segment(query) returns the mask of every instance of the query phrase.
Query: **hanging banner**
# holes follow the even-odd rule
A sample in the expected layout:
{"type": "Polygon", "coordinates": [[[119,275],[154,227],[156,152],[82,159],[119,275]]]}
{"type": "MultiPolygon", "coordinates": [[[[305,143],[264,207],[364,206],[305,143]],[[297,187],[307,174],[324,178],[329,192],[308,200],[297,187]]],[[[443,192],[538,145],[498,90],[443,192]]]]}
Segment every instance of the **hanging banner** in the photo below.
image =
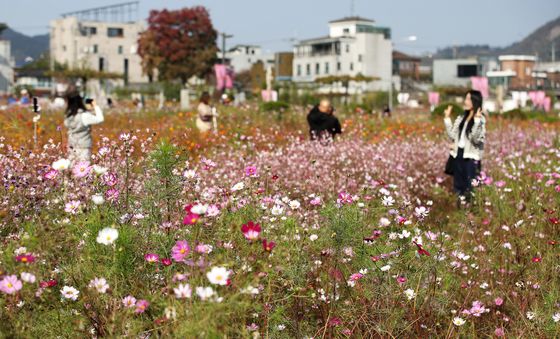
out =
{"type": "Polygon", "coordinates": [[[487,98],[489,96],[488,85],[488,78],[486,77],[471,77],[472,88],[481,92],[483,98],[487,98]]]}

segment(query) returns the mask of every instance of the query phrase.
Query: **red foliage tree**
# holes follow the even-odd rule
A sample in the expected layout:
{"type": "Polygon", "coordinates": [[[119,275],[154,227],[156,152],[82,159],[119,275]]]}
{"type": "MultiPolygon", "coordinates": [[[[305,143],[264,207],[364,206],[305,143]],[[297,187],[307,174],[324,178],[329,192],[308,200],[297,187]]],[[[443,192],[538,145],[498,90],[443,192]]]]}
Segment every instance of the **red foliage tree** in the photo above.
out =
{"type": "Polygon", "coordinates": [[[152,78],[157,68],[159,79],[169,80],[180,79],[184,83],[192,76],[202,77],[210,72],[214,63],[218,49],[216,44],[217,33],[212,24],[208,11],[201,6],[171,11],[165,10],[151,10],[148,20],[148,29],[141,34],[138,41],[138,52],[142,59],[143,72],[152,78]]]}

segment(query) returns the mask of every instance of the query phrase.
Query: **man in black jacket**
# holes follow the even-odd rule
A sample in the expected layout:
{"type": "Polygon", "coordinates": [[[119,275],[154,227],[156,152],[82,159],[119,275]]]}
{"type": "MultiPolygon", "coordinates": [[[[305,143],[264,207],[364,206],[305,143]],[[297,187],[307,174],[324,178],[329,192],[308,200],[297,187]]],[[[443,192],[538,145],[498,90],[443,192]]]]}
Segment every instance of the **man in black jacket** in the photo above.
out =
{"type": "Polygon", "coordinates": [[[323,138],[327,135],[334,139],[335,135],[341,133],[341,127],[337,118],[333,115],[334,111],[328,99],[322,99],[318,105],[314,106],[307,116],[307,120],[310,128],[310,138],[313,140],[323,138]]]}

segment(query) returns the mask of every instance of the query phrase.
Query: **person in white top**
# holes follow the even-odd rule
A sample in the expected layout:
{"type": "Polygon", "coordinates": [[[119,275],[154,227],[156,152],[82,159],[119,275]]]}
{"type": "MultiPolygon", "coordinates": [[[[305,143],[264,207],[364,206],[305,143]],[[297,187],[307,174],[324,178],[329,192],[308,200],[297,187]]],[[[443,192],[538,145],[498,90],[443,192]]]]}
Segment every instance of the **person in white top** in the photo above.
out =
{"type": "Polygon", "coordinates": [[[469,201],[472,195],[472,181],[479,174],[481,161],[484,148],[486,128],[485,127],[486,120],[482,110],[483,99],[480,91],[473,90],[469,90],[465,97],[464,104],[464,114],[457,117],[453,124],[450,117],[453,106],[448,106],[445,112],[444,122],[448,136],[453,143],[450,154],[453,158],[453,164],[452,168],[454,180],[454,190],[460,197],[463,196],[469,201]]]}
{"type": "Polygon", "coordinates": [[[213,128],[215,132],[217,129],[217,119],[216,119],[218,115],[216,109],[210,105],[210,96],[208,92],[204,92],[200,98],[200,102],[197,108],[197,113],[196,125],[200,132],[207,132],[213,128]]]}
{"type": "Polygon", "coordinates": [[[98,124],[104,121],[104,117],[103,112],[93,99],[88,99],[85,103],[82,97],[76,92],[72,92],[67,97],[67,105],[66,116],[64,123],[68,130],[68,159],[73,163],[83,161],[89,162],[91,158],[92,141],[91,126],[98,124]]]}

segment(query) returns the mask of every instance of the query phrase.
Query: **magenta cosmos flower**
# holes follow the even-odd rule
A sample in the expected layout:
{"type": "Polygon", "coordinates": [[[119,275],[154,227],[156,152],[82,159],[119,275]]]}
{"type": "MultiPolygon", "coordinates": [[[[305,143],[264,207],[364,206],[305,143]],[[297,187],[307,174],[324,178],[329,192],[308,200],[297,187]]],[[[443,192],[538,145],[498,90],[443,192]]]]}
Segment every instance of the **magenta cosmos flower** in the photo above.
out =
{"type": "Polygon", "coordinates": [[[245,175],[248,177],[252,176],[256,176],[257,172],[257,168],[254,166],[249,166],[245,168],[245,175]]]}
{"type": "Polygon", "coordinates": [[[180,240],[182,241],[177,241],[175,245],[172,249],[172,257],[176,262],[180,262],[184,261],[185,257],[190,253],[190,248],[186,240],[180,240]]]}
{"type": "Polygon", "coordinates": [[[136,302],[136,306],[135,313],[141,314],[139,313],[144,313],[145,311],[148,307],[150,303],[146,300],[139,300],[136,302]]]}
{"type": "Polygon", "coordinates": [[[256,224],[251,221],[250,221],[246,224],[242,225],[241,230],[245,238],[250,241],[258,239],[259,236],[261,231],[261,226],[258,224],[256,224]]]}
{"type": "Polygon", "coordinates": [[[22,282],[18,279],[16,275],[5,276],[0,282],[0,291],[7,294],[14,294],[22,288],[22,282]]]}

